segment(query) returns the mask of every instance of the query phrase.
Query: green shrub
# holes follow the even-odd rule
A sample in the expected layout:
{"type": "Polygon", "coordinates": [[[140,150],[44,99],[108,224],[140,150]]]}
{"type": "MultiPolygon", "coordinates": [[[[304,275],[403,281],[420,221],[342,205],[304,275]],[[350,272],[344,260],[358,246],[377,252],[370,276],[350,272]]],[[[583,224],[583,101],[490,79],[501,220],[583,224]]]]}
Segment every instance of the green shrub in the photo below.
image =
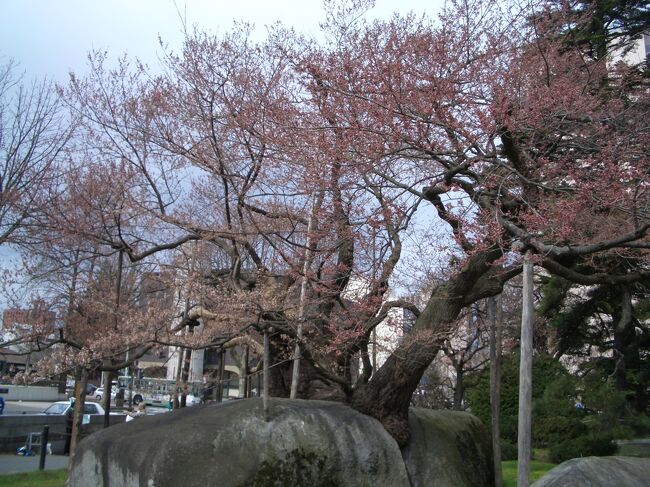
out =
{"type": "Polygon", "coordinates": [[[535,441],[535,446],[543,448],[548,447],[566,440],[568,438],[575,438],[588,433],[588,428],[578,417],[562,416],[542,416],[535,419],[533,423],[533,437],[535,441]]]}
{"type": "Polygon", "coordinates": [[[517,445],[506,440],[501,440],[501,461],[518,460],[518,449],[517,445]]]}
{"type": "Polygon", "coordinates": [[[577,380],[569,375],[562,375],[554,382],[548,384],[543,393],[534,403],[533,418],[533,437],[536,447],[545,447],[562,442],[569,438],[575,438],[589,433],[588,427],[582,420],[585,415],[584,411],[576,409],[573,398],[576,390],[577,380]]]}
{"type": "Polygon", "coordinates": [[[560,463],[573,458],[589,456],[606,456],[613,455],[617,450],[617,446],[613,441],[612,435],[608,433],[594,433],[571,439],[551,446],[549,454],[550,461],[554,463],[560,463]]]}
{"type": "MultiPolygon", "coordinates": [[[[556,411],[560,409],[575,415],[573,403],[567,396],[562,398],[563,403],[556,405],[551,405],[544,399],[548,389],[553,390],[554,384],[562,384],[562,391],[570,390],[574,392],[575,388],[567,371],[557,360],[547,355],[539,355],[534,357],[533,366],[533,398],[534,402],[533,423],[533,440],[534,446],[543,447],[547,445],[547,439],[553,432],[542,433],[543,441],[538,444],[536,434],[536,420],[545,416],[557,416],[556,411]]],[[[513,444],[517,443],[519,358],[518,354],[503,355],[501,390],[501,439],[513,444]]],[[[467,386],[467,398],[471,412],[480,418],[488,426],[491,422],[491,416],[489,390],[489,370],[485,369],[468,377],[467,386]]],[[[577,416],[575,428],[580,429],[579,418],[577,416]]],[[[550,428],[552,424],[552,418],[545,422],[550,428]]]]}
{"type": "MultiPolygon", "coordinates": [[[[571,376],[559,362],[551,357],[540,355],[534,358],[532,437],[533,448],[549,448],[549,460],[556,463],[572,458],[584,456],[602,456],[615,454],[617,447],[611,440],[645,436],[650,429],[650,420],[646,414],[633,414],[627,406],[626,391],[619,391],[608,377],[594,371],[581,377],[571,376]],[[579,395],[585,408],[578,409],[574,406],[579,395]]],[[[518,394],[518,355],[504,356],[502,377],[501,422],[502,455],[504,460],[516,459],[518,394]]],[[[489,394],[489,370],[475,373],[468,382],[468,402],[472,412],[487,424],[491,422],[489,394]]]]}

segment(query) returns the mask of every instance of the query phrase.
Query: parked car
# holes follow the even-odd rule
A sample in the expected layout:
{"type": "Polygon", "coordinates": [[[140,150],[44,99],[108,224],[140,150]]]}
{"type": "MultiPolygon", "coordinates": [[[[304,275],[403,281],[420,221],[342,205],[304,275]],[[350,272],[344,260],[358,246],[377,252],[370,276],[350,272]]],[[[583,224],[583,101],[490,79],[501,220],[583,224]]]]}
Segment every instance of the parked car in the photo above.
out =
{"type": "MultiPolygon", "coordinates": [[[[66,415],[70,409],[71,405],[69,401],[60,401],[52,404],[47,408],[45,409],[44,414],[49,415],[66,415]]],[[[95,415],[105,415],[105,410],[100,404],[92,402],[88,402],[84,404],[84,414],[95,415]]]]}
{"type": "MultiPolygon", "coordinates": [[[[86,384],[85,394],[88,396],[94,396],[95,391],[98,387],[93,384],[90,383],[86,384]]],[[[75,392],[74,389],[74,383],[70,384],[66,384],[66,390],[67,396],[71,398],[74,397],[75,392]]]]}
{"type": "Polygon", "coordinates": [[[201,404],[201,400],[199,397],[192,394],[188,394],[186,397],[186,404],[187,406],[191,406],[201,404]]]}
{"type": "MultiPolygon", "coordinates": [[[[103,398],[104,393],[104,389],[103,387],[99,387],[94,391],[94,395],[95,399],[100,400],[103,398]]],[[[117,392],[116,388],[112,386],[111,391],[111,399],[114,400],[116,396],[117,392]]]]}

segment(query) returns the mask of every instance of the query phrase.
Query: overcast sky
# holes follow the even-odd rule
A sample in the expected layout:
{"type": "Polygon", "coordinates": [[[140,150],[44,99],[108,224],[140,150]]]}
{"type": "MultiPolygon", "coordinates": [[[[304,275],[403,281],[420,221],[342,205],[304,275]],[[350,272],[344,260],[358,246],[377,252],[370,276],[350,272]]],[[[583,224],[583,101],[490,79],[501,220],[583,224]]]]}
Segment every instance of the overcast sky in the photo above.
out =
{"type": "MultiPolygon", "coordinates": [[[[66,81],[69,70],[79,73],[84,72],[87,52],[92,49],[108,49],[113,58],[125,52],[150,64],[156,64],[159,36],[174,49],[181,45],[182,37],[179,11],[185,15],[188,23],[213,31],[227,30],[236,19],[254,22],[259,32],[264,33],[264,26],[279,20],[304,32],[317,32],[322,17],[322,0],[0,0],[0,65],[14,58],[29,77],[49,76],[60,82],[66,81]]],[[[444,0],[376,0],[376,6],[370,14],[372,18],[389,18],[394,12],[405,13],[409,12],[435,14],[444,0]]]]}
{"type": "MultiPolygon", "coordinates": [[[[152,66],[156,65],[159,51],[159,36],[175,51],[181,46],[183,38],[181,16],[185,16],[187,23],[214,32],[229,30],[234,21],[243,20],[254,23],[261,37],[265,32],[265,26],[280,20],[284,24],[304,33],[317,33],[323,18],[322,0],[0,0],[0,66],[12,59],[19,63],[20,70],[25,72],[27,79],[47,77],[61,83],[67,82],[70,70],[82,75],[86,70],[87,52],[96,49],[108,50],[113,59],[126,52],[152,66]]],[[[445,0],[375,0],[376,7],[367,15],[369,19],[379,18],[388,19],[395,13],[406,14],[412,11],[419,16],[424,13],[434,17],[445,0]]],[[[19,257],[9,246],[0,246],[0,269],[10,267],[19,257]]],[[[4,299],[0,295],[0,311],[4,306],[4,299]]]]}

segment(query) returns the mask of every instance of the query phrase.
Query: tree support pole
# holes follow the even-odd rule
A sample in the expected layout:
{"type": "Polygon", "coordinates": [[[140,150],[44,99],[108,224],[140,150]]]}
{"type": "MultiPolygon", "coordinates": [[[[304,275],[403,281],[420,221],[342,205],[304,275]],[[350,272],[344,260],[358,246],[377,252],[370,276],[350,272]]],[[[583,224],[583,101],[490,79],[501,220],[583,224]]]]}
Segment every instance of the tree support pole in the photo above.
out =
{"type": "Polygon", "coordinates": [[[316,208],[315,201],[315,192],[311,196],[312,207],[307,230],[307,246],[305,252],[303,267],[303,274],[301,284],[299,307],[297,333],[295,346],[290,394],[290,399],[295,399],[297,396],[300,372],[300,368],[301,350],[300,345],[303,335],[303,327],[308,279],[308,273],[310,269],[312,256],[310,239],[315,221],[315,212],[316,208]]]}
{"type": "Polygon", "coordinates": [[[217,397],[219,403],[223,402],[224,390],[224,380],[225,358],[225,351],[222,347],[219,354],[219,364],[218,387],[218,399],[217,397]]]}
{"type": "Polygon", "coordinates": [[[534,311],[533,292],[533,265],[531,252],[527,251],[524,258],[523,271],[522,314],[520,349],[519,405],[518,418],[518,468],[517,487],[526,487],[530,486],[531,433],[532,415],[532,366],[534,311]]]}
{"type": "Polygon", "coordinates": [[[263,370],[263,409],[265,421],[268,422],[269,420],[269,347],[269,330],[267,327],[264,331],[264,347],[263,370]]]}
{"type": "MultiPolygon", "coordinates": [[[[249,361],[249,347],[250,346],[246,345],[244,353],[243,383],[243,397],[240,390],[240,397],[246,398],[250,397],[249,391],[250,387],[249,386],[250,382],[249,373],[249,369],[248,365],[249,361]]],[[[240,379],[240,383],[242,382],[240,379]]]]}
{"type": "Polygon", "coordinates": [[[502,299],[500,294],[497,300],[492,297],[488,298],[488,316],[490,323],[490,391],[491,417],[492,441],[493,452],[494,478],[496,487],[502,485],[501,449],[500,440],[500,414],[501,380],[501,369],[502,311],[502,299]],[[495,304],[497,308],[495,311],[495,304]]]}

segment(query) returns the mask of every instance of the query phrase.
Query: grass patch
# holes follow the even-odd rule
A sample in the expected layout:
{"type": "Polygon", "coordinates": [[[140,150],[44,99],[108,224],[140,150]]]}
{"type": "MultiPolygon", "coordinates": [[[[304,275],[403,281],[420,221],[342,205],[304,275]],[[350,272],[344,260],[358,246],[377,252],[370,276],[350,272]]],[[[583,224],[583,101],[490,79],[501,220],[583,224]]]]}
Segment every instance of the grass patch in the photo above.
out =
{"type": "Polygon", "coordinates": [[[65,469],[61,470],[55,470],[13,474],[5,475],[0,475],[0,487],[64,487],[66,481],[68,477],[68,471],[65,469]]]}
{"type": "Polygon", "coordinates": [[[550,462],[549,453],[549,449],[536,448],[532,448],[532,460],[534,460],[545,463],[552,463],[550,462]]]}
{"type": "MultiPolygon", "coordinates": [[[[0,487],[64,487],[68,476],[67,470],[61,470],[24,473],[5,475],[0,475],[0,487]]],[[[517,479],[517,461],[502,461],[503,477],[503,487],[516,487],[517,479]]],[[[537,480],[556,465],[554,464],[532,460],[531,463],[531,482],[537,480]]]]}
{"type": "MultiPolygon", "coordinates": [[[[502,462],[503,482],[503,487],[516,487],[517,483],[517,463],[516,459],[511,461],[506,461],[502,462]]],[[[536,461],[531,461],[531,482],[533,482],[541,477],[555,466],[555,464],[536,461]]]]}

